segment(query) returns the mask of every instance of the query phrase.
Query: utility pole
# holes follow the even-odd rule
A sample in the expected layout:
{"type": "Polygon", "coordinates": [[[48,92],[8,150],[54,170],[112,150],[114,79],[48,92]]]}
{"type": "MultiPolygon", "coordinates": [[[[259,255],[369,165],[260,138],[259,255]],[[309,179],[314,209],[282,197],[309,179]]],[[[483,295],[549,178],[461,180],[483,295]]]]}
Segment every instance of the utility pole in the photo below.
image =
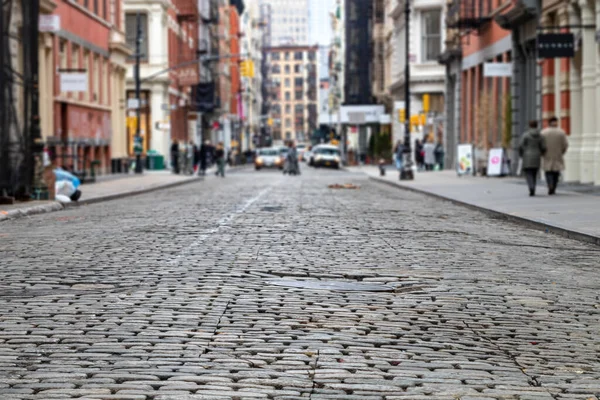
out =
{"type": "Polygon", "coordinates": [[[141,118],[141,100],[140,96],[141,84],[140,73],[141,51],[142,36],[141,15],[138,11],[137,16],[136,46],[135,59],[135,91],[137,107],[136,110],[136,130],[134,146],[134,150],[136,154],[136,159],[135,174],[141,174],[143,170],[141,162],[142,142],[140,126],[141,118]]]}
{"type": "Polygon", "coordinates": [[[410,31],[409,27],[410,21],[410,0],[405,0],[405,83],[405,112],[406,117],[404,123],[405,136],[404,141],[404,160],[402,169],[400,173],[400,180],[414,180],[411,157],[412,153],[411,149],[410,126],[410,53],[409,47],[410,43],[410,31]]]}

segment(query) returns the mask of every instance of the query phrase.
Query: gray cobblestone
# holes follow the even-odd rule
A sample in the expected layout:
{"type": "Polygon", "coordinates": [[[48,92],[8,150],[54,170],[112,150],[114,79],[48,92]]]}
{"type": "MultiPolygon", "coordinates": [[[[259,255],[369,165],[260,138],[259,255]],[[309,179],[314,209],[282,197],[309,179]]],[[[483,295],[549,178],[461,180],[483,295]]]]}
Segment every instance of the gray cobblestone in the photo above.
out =
{"type": "Polygon", "coordinates": [[[3,277],[0,295],[0,398],[26,400],[82,398],[103,400],[294,399],[360,399],[563,400],[596,398],[600,392],[600,313],[598,248],[525,229],[448,203],[376,184],[354,173],[309,171],[296,179],[273,174],[246,172],[147,195],[1,223],[0,268],[3,277]],[[317,279],[399,285],[394,292],[337,292],[268,285],[265,279],[317,279]],[[327,184],[350,181],[362,185],[360,190],[328,190],[327,184]]]}

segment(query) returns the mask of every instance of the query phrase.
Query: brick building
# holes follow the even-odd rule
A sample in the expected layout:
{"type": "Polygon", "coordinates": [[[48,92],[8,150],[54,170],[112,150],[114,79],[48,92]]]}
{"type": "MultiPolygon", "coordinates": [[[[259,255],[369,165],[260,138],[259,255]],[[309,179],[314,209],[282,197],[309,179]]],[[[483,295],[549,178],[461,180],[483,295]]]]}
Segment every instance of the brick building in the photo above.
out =
{"type": "Polygon", "coordinates": [[[130,52],[125,43],[122,0],[98,1],[93,2],[60,0],[54,2],[52,13],[60,18],[60,30],[42,35],[40,55],[40,110],[42,133],[51,150],[57,157],[57,164],[73,168],[77,173],[89,169],[93,161],[98,162],[97,172],[102,173],[111,172],[111,161],[126,156],[123,144],[125,135],[124,86],[126,66],[124,61],[130,52]],[[84,72],[87,79],[87,90],[71,91],[61,86],[61,75],[74,71],[84,72]]]}
{"type": "Polygon", "coordinates": [[[271,115],[275,122],[273,128],[273,140],[280,142],[286,140],[307,141],[318,126],[318,85],[317,70],[318,46],[281,46],[268,49],[268,56],[273,82],[271,95],[272,103],[271,115]]]}

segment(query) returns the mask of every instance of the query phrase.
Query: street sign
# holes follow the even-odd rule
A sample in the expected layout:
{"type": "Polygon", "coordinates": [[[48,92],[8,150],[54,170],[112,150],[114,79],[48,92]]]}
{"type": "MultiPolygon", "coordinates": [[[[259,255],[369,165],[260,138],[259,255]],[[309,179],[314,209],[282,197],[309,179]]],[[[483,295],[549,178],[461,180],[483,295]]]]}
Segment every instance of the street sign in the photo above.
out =
{"type": "Polygon", "coordinates": [[[128,98],[127,101],[127,108],[130,109],[137,109],[140,107],[140,103],[139,99],[135,98],[128,98]]]}
{"type": "Polygon", "coordinates": [[[89,89],[87,72],[60,72],[60,92],[85,92],[89,89]]]}
{"type": "Polygon", "coordinates": [[[483,73],[484,77],[512,77],[512,63],[484,63],[484,69],[483,73]]]}
{"type": "Polygon", "coordinates": [[[538,58],[569,58],[574,57],[575,47],[574,35],[571,33],[549,33],[547,34],[538,34],[537,39],[538,58]]]}
{"type": "Polygon", "coordinates": [[[39,22],[38,26],[39,32],[50,32],[54,33],[60,31],[61,27],[61,20],[59,15],[45,15],[41,14],[43,15],[39,15],[39,22]]]}

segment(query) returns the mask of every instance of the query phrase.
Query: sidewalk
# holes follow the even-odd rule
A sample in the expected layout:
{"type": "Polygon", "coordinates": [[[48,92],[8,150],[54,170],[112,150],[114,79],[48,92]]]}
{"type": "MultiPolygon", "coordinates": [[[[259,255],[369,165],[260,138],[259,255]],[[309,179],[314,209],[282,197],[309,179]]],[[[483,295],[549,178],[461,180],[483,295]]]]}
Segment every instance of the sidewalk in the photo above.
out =
{"type": "MultiPolygon", "coordinates": [[[[130,173],[103,179],[96,183],[85,184],[81,185],[82,196],[78,202],[63,204],[56,201],[35,201],[19,203],[12,205],[0,205],[0,222],[25,216],[60,210],[66,207],[71,207],[111,200],[177,186],[203,179],[196,175],[181,175],[173,174],[169,169],[160,171],[146,171],[141,175],[130,173]]],[[[230,172],[243,168],[245,166],[237,166],[226,169],[230,172]]],[[[215,168],[207,170],[207,176],[213,176],[215,168]]]]}
{"type": "Polygon", "coordinates": [[[577,193],[569,190],[568,186],[559,187],[555,196],[547,196],[546,186],[539,186],[535,197],[529,197],[527,188],[522,179],[509,177],[503,178],[492,178],[465,176],[459,178],[455,171],[425,172],[417,173],[414,181],[400,181],[396,170],[388,169],[384,177],[380,177],[378,168],[374,166],[362,166],[348,169],[352,171],[360,171],[369,175],[372,179],[396,186],[430,195],[501,216],[513,221],[560,235],[600,245],[600,198],[594,195],[577,193]]]}

